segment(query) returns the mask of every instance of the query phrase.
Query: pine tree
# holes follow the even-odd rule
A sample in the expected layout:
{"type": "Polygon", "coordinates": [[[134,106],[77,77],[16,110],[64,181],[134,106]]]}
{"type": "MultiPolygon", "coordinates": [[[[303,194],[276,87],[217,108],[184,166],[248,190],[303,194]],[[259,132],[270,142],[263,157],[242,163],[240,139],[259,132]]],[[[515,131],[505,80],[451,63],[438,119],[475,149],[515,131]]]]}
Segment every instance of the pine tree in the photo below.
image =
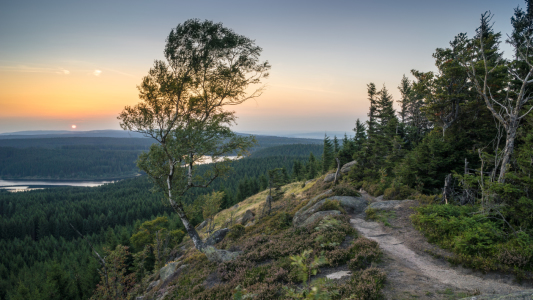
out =
{"type": "Polygon", "coordinates": [[[331,141],[327,135],[325,135],[324,140],[324,144],[322,159],[322,174],[328,173],[327,172],[331,166],[334,160],[334,155],[333,151],[334,151],[333,145],[331,141]]]}

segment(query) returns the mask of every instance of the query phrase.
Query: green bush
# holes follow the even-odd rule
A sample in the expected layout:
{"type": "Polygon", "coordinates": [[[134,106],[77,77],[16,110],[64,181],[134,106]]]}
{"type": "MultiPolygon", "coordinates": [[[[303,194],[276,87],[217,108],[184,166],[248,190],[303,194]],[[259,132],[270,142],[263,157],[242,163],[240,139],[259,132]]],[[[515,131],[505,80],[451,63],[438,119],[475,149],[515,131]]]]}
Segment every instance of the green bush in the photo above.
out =
{"type": "Polygon", "coordinates": [[[383,200],[401,200],[406,199],[412,195],[416,192],[414,189],[412,189],[405,185],[400,185],[400,186],[385,188],[383,200]]]}
{"type": "Polygon", "coordinates": [[[282,212],[276,215],[276,220],[275,224],[278,229],[285,229],[290,227],[292,223],[293,216],[291,214],[284,212],[282,212]]]}
{"type": "Polygon", "coordinates": [[[459,263],[477,269],[485,271],[502,269],[503,270],[513,270],[516,274],[533,270],[533,240],[530,235],[524,231],[517,231],[511,230],[506,222],[498,214],[480,213],[480,206],[463,206],[434,204],[416,208],[417,213],[411,217],[414,225],[423,232],[429,241],[453,252],[455,256],[449,259],[454,263],[459,263]]]}
{"type": "Polygon", "coordinates": [[[362,188],[368,193],[373,196],[379,196],[383,194],[385,190],[385,187],[380,183],[373,183],[365,181],[363,181],[362,184],[362,188]]]}
{"type": "Polygon", "coordinates": [[[353,186],[340,185],[333,187],[333,189],[332,190],[335,195],[340,196],[349,196],[358,197],[361,195],[360,194],[353,186]]]}
{"type": "Polygon", "coordinates": [[[235,240],[241,237],[245,234],[245,228],[243,225],[239,224],[234,224],[234,225],[230,227],[230,230],[227,236],[230,239],[235,240]]]}
{"type": "Polygon", "coordinates": [[[319,212],[320,211],[326,211],[337,210],[343,212],[341,213],[345,213],[345,211],[342,207],[339,200],[326,199],[320,208],[319,212]]]}

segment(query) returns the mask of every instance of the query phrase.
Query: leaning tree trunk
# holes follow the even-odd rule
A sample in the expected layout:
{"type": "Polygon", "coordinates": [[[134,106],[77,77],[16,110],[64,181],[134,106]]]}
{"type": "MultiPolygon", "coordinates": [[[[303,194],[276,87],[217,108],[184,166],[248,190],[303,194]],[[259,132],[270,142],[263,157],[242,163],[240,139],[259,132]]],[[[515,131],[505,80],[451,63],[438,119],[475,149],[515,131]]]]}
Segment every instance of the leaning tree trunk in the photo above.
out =
{"type": "Polygon", "coordinates": [[[174,165],[170,162],[170,171],[167,177],[167,183],[168,195],[169,201],[173,209],[177,212],[188,234],[193,242],[195,246],[199,251],[203,251],[205,245],[194,227],[190,222],[186,214],[182,204],[180,201],[179,203],[173,200],[172,189],[172,180],[174,173],[174,165]]]}
{"type": "Polygon", "coordinates": [[[203,251],[205,245],[204,245],[203,241],[200,237],[195,228],[190,222],[183,208],[183,205],[177,203],[171,199],[170,203],[173,208],[178,214],[189,236],[193,242],[195,246],[199,251],[203,251]]]}

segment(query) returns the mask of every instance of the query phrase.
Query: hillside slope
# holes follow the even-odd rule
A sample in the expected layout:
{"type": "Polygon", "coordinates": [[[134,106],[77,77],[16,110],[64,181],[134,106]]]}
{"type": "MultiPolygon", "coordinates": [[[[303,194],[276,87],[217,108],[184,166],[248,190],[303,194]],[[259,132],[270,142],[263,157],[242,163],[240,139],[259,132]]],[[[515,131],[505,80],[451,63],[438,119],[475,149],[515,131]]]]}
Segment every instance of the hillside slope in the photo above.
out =
{"type": "MultiPolygon", "coordinates": [[[[269,191],[264,191],[248,198],[237,205],[219,212],[214,218],[215,230],[230,227],[229,233],[215,247],[239,254],[234,260],[210,262],[205,255],[194,249],[190,241],[184,240],[179,250],[164,268],[145,278],[134,293],[141,299],[386,299],[454,299],[476,295],[494,295],[498,293],[525,293],[530,285],[520,285],[513,281],[513,277],[501,274],[479,274],[451,265],[444,259],[448,253],[428,243],[413,227],[409,217],[413,212],[410,207],[419,203],[413,200],[382,201],[382,197],[372,197],[362,190],[360,195],[347,181],[335,186],[321,177],[313,181],[292,183],[282,187],[280,200],[274,201],[271,215],[262,215],[263,207],[269,191]],[[365,212],[376,213],[378,217],[366,216],[365,212]]],[[[203,237],[208,237],[207,226],[198,228],[203,237]]]]}

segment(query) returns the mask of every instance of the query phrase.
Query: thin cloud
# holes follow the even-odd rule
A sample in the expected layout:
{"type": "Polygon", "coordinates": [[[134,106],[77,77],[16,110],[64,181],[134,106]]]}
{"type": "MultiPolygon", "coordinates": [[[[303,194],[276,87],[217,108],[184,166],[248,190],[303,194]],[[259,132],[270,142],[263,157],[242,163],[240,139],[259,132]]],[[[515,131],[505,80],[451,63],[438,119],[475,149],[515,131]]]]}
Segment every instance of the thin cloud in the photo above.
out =
{"type": "Polygon", "coordinates": [[[117,70],[106,68],[104,68],[104,70],[116,73],[122,75],[130,77],[135,77],[134,75],[123,72],[117,70]]]}
{"type": "Polygon", "coordinates": [[[94,70],[94,72],[92,74],[95,76],[100,76],[102,72],[101,70],[94,70]]]}

